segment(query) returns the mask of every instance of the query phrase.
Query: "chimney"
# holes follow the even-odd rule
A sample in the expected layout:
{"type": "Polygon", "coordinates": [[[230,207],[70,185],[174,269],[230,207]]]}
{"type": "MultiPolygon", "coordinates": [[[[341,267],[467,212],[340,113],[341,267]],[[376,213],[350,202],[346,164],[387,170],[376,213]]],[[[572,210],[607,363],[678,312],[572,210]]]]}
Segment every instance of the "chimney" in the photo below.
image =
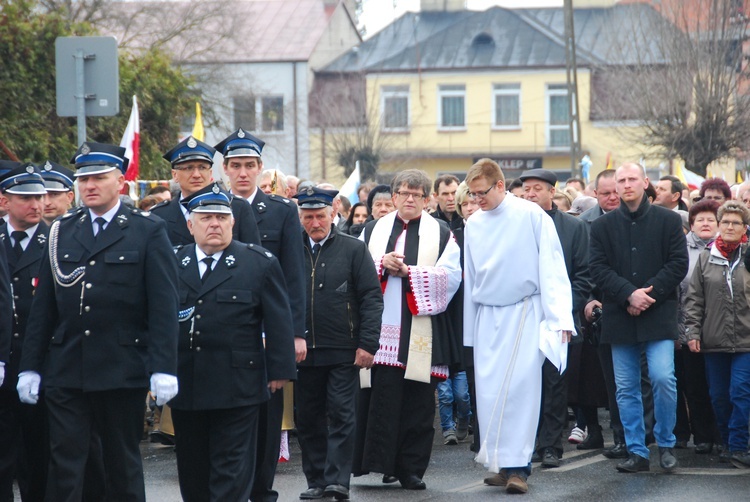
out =
{"type": "Polygon", "coordinates": [[[422,12],[433,11],[431,12],[439,11],[443,11],[447,12],[452,11],[461,11],[465,9],[466,0],[420,0],[420,9],[422,12]]]}

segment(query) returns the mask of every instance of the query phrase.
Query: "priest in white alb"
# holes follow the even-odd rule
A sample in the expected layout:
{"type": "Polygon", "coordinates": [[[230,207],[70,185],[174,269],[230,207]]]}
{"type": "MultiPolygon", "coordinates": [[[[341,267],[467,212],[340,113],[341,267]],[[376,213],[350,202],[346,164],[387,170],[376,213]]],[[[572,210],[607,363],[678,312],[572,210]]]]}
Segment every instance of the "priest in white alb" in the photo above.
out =
{"type": "Polygon", "coordinates": [[[449,366],[461,363],[462,349],[460,330],[451,301],[461,282],[460,249],[446,223],[431,216],[424,210],[431,188],[431,181],[423,171],[411,169],[398,173],[392,183],[394,204],[397,210],[368,224],[360,238],[367,243],[380,278],[384,296],[384,307],[379,345],[372,370],[362,370],[354,467],[355,476],[375,471],[384,474],[384,482],[400,481],[403,488],[411,490],[425,489],[423,477],[429,463],[434,435],[435,400],[434,395],[438,379],[447,379],[449,366]]]}
{"type": "Polygon", "coordinates": [[[468,219],[464,232],[464,345],[474,347],[476,396],[481,445],[477,460],[493,473],[499,473],[508,493],[525,493],[540,411],[542,366],[546,356],[562,373],[566,365],[567,343],[574,331],[571,290],[560,242],[552,219],[537,205],[505,193],[504,175],[495,161],[482,158],[469,169],[466,179],[470,196],[477,201],[481,209],[468,219]]]}

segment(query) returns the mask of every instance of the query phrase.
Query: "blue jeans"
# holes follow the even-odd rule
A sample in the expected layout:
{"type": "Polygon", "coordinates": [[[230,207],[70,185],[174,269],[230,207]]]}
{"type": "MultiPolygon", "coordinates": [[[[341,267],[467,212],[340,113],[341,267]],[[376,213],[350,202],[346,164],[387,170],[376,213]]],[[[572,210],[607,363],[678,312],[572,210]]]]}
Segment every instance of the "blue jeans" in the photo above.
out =
{"type": "Polygon", "coordinates": [[[456,429],[453,414],[453,403],[456,402],[457,412],[457,418],[464,420],[468,420],[471,415],[471,408],[468,384],[466,372],[462,371],[454,374],[448,379],[437,384],[440,420],[443,433],[456,429]]]}
{"type": "Polygon", "coordinates": [[[677,401],[676,380],[674,369],[674,340],[660,340],[630,344],[611,344],[616,388],[616,396],[625,435],[626,444],[629,452],[645,458],[649,458],[649,451],[645,443],[645,430],[641,386],[641,351],[645,352],[648,364],[649,376],[654,394],[654,412],[655,418],[654,435],[659,447],[673,447],[676,441],[673,431],[676,421],[676,405],[677,401]]]}
{"type": "Polygon", "coordinates": [[[733,452],[744,452],[748,450],[748,442],[749,438],[748,427],[750,412],[750,353],[705,353],[705,364],[710,396],[723,442],[729,446],[729,450],[733,452]]]}

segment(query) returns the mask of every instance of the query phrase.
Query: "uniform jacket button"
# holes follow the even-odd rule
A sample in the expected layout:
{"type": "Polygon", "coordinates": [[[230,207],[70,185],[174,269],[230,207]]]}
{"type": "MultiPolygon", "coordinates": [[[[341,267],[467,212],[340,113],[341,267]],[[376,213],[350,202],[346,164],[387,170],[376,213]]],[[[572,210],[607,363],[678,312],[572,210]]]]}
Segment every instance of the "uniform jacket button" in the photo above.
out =
{"type": "Polygon", "coordinates": [[[90,334],[90,330],[85,330],[84,333],[85,336],[90,336],[91,332],[90,334]]]}

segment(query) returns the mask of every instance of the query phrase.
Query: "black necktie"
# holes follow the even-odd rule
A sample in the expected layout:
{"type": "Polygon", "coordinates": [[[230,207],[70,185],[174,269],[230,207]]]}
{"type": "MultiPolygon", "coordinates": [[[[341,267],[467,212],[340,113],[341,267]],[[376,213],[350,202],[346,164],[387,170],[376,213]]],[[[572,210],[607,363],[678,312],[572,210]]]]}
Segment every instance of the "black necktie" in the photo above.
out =
{"type": "Polygon", "coordinates": [[[316,257],[319,252],[321,248],[321,246],[319,243],[315,243],[312,249],[313,257],[316,257]]]}
{"type": "Polygon", "coordinates": [[[210,275],[212,271],[212,266],[214,259],[212,256],[207,256],[201,260],[202,262],[206,264],[206,269],[201,278],[202,283],[205,283],[207,279],[210,275]]]}
{"type": "Polygon", "coordinates": [[[107,222],[106,221],[103,217],[98,217],[94,219],[94,222],[98,224],[98,229],[96,234],[94,235],[97,239],[101,234],[107,222]]]}
{"type": "Polygon", "coordinates": [[[14,241],[13,249],[17,258],[19,258],[23,252],[23,248],[20,242],[27,237],[27,233],[24,231],[14,231],[10,233],[14,241]]]}

